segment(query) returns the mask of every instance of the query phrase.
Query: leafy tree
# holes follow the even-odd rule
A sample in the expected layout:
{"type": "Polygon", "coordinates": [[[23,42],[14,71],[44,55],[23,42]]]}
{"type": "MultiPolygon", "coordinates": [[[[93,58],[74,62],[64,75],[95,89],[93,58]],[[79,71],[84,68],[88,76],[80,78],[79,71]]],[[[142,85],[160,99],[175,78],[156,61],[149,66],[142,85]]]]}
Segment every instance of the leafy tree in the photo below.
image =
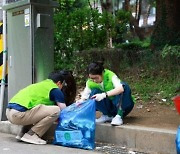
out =
{"type": "Polygon", "coordinates": [[[57,10],[58,11],[62,11],[63,10],[67,12],[71,12],[78,8],[81,8],[88,7],[88,2],[85,0],[56,0],[59,2],[59,6],[57,10]]]}
{"type": "MultiPolygon", "coordinates": [[[[73,52],[77,52],[86,49],[95,47],[96,48],[105,46],[106,36],[104,25],[104,23],[105,17],[96,10],[91,10],[88,8],[76,8],[72,10],[74,11],[69,12],[66,8],[58,8],[54,17],[55,23],[55,50],[56,67],[60,68],[64,68],[71,67],[70,63],[73,57],[73,52]]],[[[69,9],[74,3],[65,3],[67,4],[62,6],[68,6],[69,9]]]]}
{"type": "Polygon", "coordinates": [[[130,13],[122,10],[118,10],[120,11],[117,11],[116,15],[115,30],[114,41],[112,42],[116,43],[116,44],[125,42],[126,36],[129,28],[128,24],[129,26],[130,13]]]}

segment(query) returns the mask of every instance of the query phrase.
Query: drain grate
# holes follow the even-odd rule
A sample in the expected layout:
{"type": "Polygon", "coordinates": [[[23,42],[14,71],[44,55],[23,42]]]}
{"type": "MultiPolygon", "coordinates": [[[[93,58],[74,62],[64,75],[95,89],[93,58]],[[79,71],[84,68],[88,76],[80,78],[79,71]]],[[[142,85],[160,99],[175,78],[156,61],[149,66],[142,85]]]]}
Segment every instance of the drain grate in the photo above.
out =
{"type": "Polygon", "coordinates": [[[146,154],[148,153],[141,152],[130,150],[130,148],[122,147],[123,146],[118,146],[113,144],[103,143],[96,143],[96,146],[95,151],[107,154],[146,154]]]}

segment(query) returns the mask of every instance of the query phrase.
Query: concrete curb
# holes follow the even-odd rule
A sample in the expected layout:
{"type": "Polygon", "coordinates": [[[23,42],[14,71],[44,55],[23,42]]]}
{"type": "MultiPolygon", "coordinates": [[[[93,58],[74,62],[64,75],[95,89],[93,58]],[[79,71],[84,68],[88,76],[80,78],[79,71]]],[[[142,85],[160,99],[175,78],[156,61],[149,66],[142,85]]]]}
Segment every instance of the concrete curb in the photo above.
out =
{"type": "MultiPolygon", "coordinates": [[[[175,154],[176,152],[175,142],[176,132],[175,130],[161,129],[155,128],[143,127],[131,125],[126,125],[118,126],[114,127],[109,124],[100,124],[96,125],[96,141],[99,142],[109,143],[114,144],[119,146],[123,146],[134,149],[138,151],[144,152],[146,153],[171,154],[175,154]]],[[[14,125],[7,121],[1,121],[0,124],[0,132],[16,135],[19,131],[21,127],[16,125],[14,125]]],[[[56,127],[54,126],[47,132],[46,137],[52,137],[54,130],[56,127]]]]}
{"type": "Polygon", "coordinates": [[[147,153],[174,154],[176,153],[175,140],[176,135],[176,131],[172,130],[164,129],[153,128],[136,126],[132,125],[125,125],[113,127],[109,124],[102,124],[96,126],[96,141],[99,141],[107,143],[112,143],[118,145],[136,149],[139,151],[145,152],[147,153]]]}
{"type": "Polygon", "coordinates": [[[0,121],[0,132],[5,133],[17,135],[18,131],[19,132],[21,128],[20,126],[11,124],[9,121],[0,121]]]}

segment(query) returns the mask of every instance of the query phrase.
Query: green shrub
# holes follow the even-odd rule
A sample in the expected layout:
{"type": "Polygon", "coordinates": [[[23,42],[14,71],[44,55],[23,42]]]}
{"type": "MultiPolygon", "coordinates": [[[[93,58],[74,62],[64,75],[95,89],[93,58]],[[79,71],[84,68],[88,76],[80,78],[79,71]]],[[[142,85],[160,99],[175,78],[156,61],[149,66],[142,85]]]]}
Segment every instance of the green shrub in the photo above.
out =
{"type": "Polygon", "coordinates": [[[124,50],[140,50],[144,49],[142,50],[147,49],[150,47],[150,40],[148,37],[146,40],[142,41],[138,40],[140,39],[136,40],[135,39],[130,42],[119,44],[116,45],[116,48],[120,48],[124,50]]]}
{"type": "Polygon", "coordinates": [[[173,46],[169,45],[165,45],[165,46],[162,51],[162,57],[164,58],[168,56],[176,58],[180,58],[180,45],[175,45],[173,46]]]}

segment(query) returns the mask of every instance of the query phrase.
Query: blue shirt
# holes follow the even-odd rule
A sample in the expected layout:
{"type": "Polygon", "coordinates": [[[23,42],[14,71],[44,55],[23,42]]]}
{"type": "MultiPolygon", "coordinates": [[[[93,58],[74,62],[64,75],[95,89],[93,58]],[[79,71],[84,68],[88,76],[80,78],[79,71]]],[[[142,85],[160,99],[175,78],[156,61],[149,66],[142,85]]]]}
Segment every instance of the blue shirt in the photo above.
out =
{"type": "MultiPolygon", "coordinates": [[[[51,101],[55,102],[55,105],[57,102],[64,103],[65,103],[64,95],[62,91],[60,89],[56,88],[52,89],[50,92],[50,96],[49,97],[51,101]]],[[[17,110],[21,112],[24,112],[28,109],[18,104],[14,103],[10,103],[12,102],[8,103],[7,109],[8,108],[17,110]]]]}
{"type": "Polygon", "coordinates": [[[51,90],[50,93],[50,100],[56,103],[58,102],[63,103],[65,103],[64,95],[62,91],[60,89],[56,88],[55,88],[51,90]]]}

